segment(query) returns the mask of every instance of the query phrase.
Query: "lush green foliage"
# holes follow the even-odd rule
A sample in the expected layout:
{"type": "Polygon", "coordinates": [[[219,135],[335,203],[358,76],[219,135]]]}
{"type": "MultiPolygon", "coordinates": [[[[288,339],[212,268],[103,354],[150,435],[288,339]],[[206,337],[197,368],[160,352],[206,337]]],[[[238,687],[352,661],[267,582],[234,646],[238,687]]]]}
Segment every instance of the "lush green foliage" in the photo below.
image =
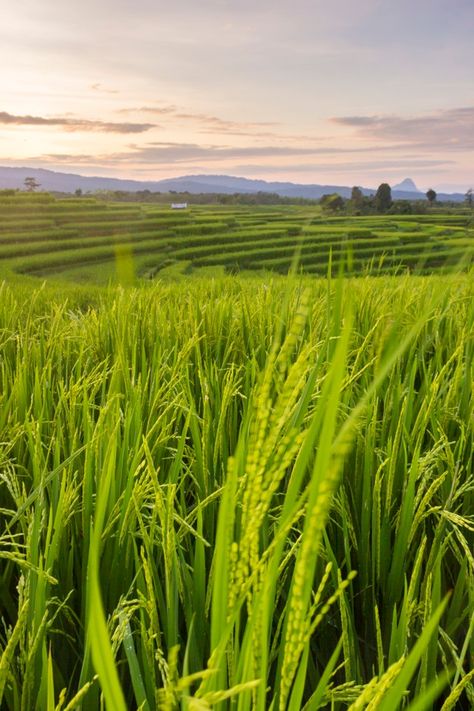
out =
{"type": "Polygon", "coordinates": [[[378,188],[375,197],[375,205],[378,212],[385,212],[389,210],[392,204],[392,200],[391,191],[390,185],[386,183],[381,183],[378,188]]]}
{"type": "Polygon", "coordinates": [[[337,274],[340,257],[348,254],[352,273],[368,272],[387,273],[407,270],[427,273],[470,264],[474,250],[472,214],[459,207],[459,214],[451,215],[432,213],[415,218],[411,215],[392,216],[326,217],[317,206],[255,206],[249,207],[197,206],[181,211],[150,205],[106,203],[85,198],[57,200],[46,194],[29,193],[0,196],[0,261],[3,274],[19,273],[78,281],[122,281],[124,261],[129,257],[131,264],[125,271],[132,278],[147,278],[179,272],[197,273],[204,268],[230,272],[269,269],[287,274],[298,247],[300,269],[309,274],[326,275],[330,269],[337,274]]]}
{"type": "MultiPolygon", "coordinates": [[[[6,711],[123,709],[276,711],[433,709],[471,709],[474,702],[472,679],[474,608],[473,507],[473,275],[361,278],[343,282],[223,279],[125,289],[46,287],[34,291],[25,280],[0,292],[0,600],[0,704],[6,711]]],[[[311,229],[323,235],[327,226],[317,221],[311,229]]]]}

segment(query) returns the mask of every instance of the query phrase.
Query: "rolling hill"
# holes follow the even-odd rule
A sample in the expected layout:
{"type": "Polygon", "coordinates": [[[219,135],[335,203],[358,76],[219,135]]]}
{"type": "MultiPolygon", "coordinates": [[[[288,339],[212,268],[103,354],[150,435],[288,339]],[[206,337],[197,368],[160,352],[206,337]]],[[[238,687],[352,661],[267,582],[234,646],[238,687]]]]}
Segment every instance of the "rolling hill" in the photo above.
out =
{"type": "MultiPolygon", "coordinates": [[[[142,181],[96,176],[87,176],[29,167],[8,167],[0,166],[0,189],[10,188],[23,189],[25,177],[34,177],[40,184],[42,189],[48,191],[72,193],[79,189],[85,192],[93,192],[99,190],[120,190],[133,192],[143,190],[149,190],[153,192],[167,192],[171,191],[196,193],[245,193],[270,192],[286,197],[317,199],[328,193],[337,193],[346,198],[350,197],[352,187],[346,186],[310,184],[301,184],[286,182],[258,180],[224,175],[189,175],[157,181],[142,181]]],[[[393,199],[425,199],[424,193],[419,192],[411,179],[406,179],[392,189],[393,199]]],[[[438,200],[461,202],[465,199],[462,193],[445,194],[438,192],[438,200]]],[[[374,194],[376,189],[363,187],[362,191],[366,195],[374,194]]]]}

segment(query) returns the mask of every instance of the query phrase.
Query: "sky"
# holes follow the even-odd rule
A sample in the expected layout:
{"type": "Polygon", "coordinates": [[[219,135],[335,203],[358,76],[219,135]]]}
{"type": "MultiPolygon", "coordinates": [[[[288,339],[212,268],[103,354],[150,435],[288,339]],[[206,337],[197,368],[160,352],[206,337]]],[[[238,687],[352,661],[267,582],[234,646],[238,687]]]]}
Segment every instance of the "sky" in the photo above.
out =
{"type": "Polygon", "coordinates": [[[474,0],[201,0],[79,0],[0,0],[0,165],[33,166],[75,173],[151,180],[190,174],[225,174],[281,181],[373,187],[384,181],[394,184],[409,176],[423,190],[463,191],[474,185],[474,0]]]}

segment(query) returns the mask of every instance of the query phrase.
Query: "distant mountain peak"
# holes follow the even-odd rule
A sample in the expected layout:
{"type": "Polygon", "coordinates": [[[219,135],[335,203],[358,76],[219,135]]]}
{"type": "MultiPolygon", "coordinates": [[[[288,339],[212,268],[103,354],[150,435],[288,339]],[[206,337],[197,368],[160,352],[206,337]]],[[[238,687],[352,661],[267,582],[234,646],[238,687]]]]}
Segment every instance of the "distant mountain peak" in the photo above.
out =
{"type": "Polygon", "coordinates": [[[407,192],[420,192],[414,182],[411,178],[406,178],[400,183],[392,187],[392,189],[395,190],[407,192]]]}

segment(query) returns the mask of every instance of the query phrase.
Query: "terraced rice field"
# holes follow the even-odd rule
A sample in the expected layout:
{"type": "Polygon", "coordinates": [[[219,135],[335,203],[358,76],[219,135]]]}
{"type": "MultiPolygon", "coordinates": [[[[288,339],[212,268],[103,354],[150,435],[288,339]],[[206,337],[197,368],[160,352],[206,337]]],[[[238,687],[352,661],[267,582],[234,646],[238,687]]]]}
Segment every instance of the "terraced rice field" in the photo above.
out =
{"type": "Polygon", "coordinates": [[[324,218],[316,208],[192,208],[185,212],[139,205],[104,204],[91,199],[55,200],[45,194],[1,199],[0,228],[0,709],[10,711],[465,711],[474,709],[474,287],[470,215],[431,215],[419,218],[324,218]],[[270,273],[287,271],[296,252],[307,277],[270,273]],[[349,246],[345,276],[331,276],[349,246]],[[467,268],[447,274],[453,264],[467,268]]]}
{"type": "Polygon", "coordinates": [[[102,282],[135,278],[152,278],[159,274],[191,273],[204,269],[215,273],[270,270],[287,273],[297,252],[299,268],[307,274],[326,275],[331,262],[334,272],[342,254],[348,262],[347,271],[354,273],[370,270],[379,273],[407,270],[428,273],[470,263],[474,252],[474,230],[471,216],[467,214],[449,215],[350,217],[329,218],[321,215],[318,208],[298,207],[192,207],[184,211],[146,205],[106,203],[90,198],[57,200],[46,194],[0,197],[0,265],[3,274],[19,273],[41,276],[57,276],[75,281],[102,282]]]}

